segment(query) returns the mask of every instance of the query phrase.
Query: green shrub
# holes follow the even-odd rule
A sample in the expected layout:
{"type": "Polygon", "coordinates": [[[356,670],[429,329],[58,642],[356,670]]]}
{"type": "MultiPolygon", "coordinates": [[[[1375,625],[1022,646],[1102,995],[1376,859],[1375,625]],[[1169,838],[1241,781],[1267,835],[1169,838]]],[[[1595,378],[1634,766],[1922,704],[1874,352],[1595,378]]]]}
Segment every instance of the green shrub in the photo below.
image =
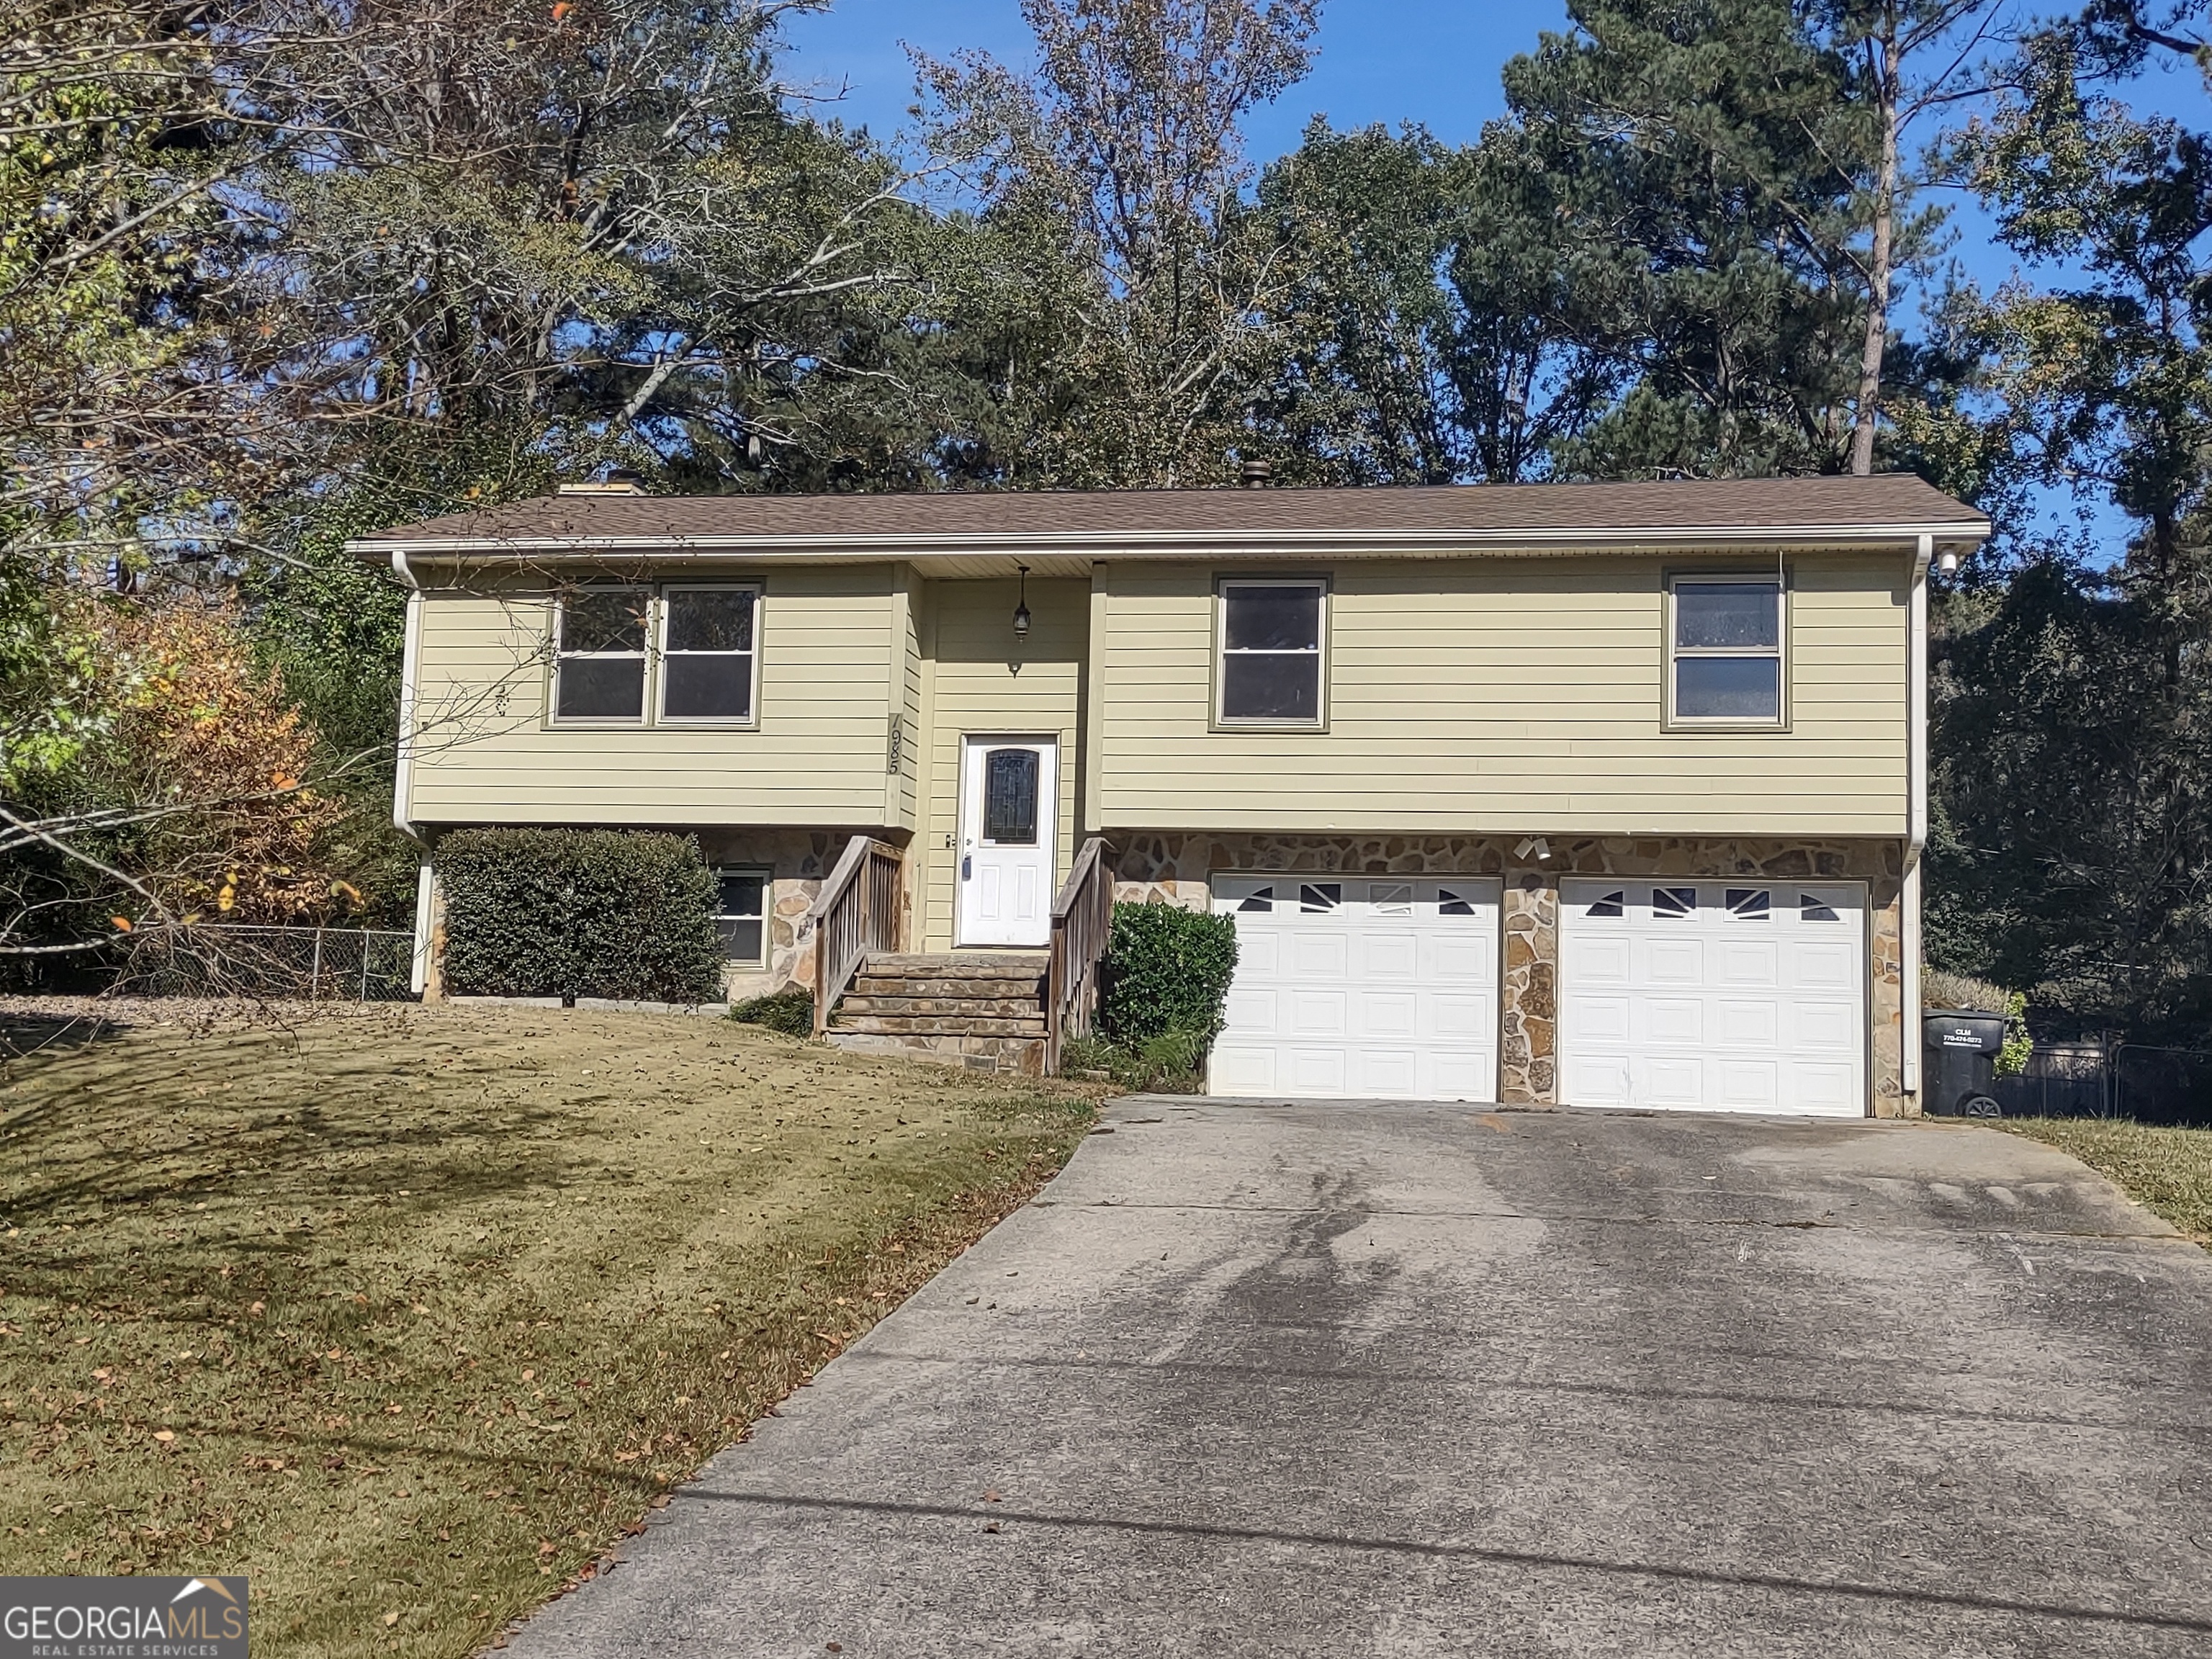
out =
{"type": "Polygon", "coordinates": [[[728,1016],[732,1021],[761,1026],[793,1036],[806,1037],[812,1036],[814,1006],[813,994],[802,987],[793,986],[772,994],[751,999],[732,1005],[728,1016]]]}
{"type": "Polygon", "coordinates": [[[1068,1039],[1062,1047],[1060,1074],[1066,1078],[1103,1073],[1121,1089],[1135,1092],[1198,1092],[1202,1086],[1206,1042],[1193,1032],[1169,1031],[1150,1039],[1133,1050],[1095,1036],[1068,1039]]]}
{"type": "Polygon", "coordinates": [[[434,855],[447,905],[444,974],[447,988],[455,994],[588,997],[697,1004],[720,1000],[722,947],[712,915],[716,886],[695,840],[665,833],[560,829],[489,829],[457,832],[439,842],[434,855]]]}
{"type": "Polygon", "coordinates": [[[1194,1041],[1193,1070],[1222,1027],[1225,1000],[1237,961],[1237,936],[1232,918],[1198,913],[1164,904],[1116,904],[1103,965],[1100,1022],[1103,1035],[1118,1047],[1140,1054],[1152,1041],[1174,1032],[1194,1041]]]}

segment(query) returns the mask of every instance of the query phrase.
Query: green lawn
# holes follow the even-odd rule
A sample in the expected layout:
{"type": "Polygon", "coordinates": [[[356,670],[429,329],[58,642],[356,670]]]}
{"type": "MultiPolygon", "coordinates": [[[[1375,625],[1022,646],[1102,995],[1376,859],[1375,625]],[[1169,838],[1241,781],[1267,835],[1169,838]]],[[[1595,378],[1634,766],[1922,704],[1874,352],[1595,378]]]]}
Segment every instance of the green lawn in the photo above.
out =
{"type": "Polygon", "coordinates": [[[2057,1146],[2106,1176],[2157,1214],[2200,1242],[2212,1247],[2212,1129],[2153,1127],[2120,1121],[2051,1118],[2008,1120],[2002,1127],[2057,1146]]]}
{"type": "Polygon", "coordinates": [[[599,1560],[652,1503],[1047,1179],[1089,1125],[1091,1095],[846,1055],[723,1021],[637,1016],[405,1007],[349,1013],[285,1030],[138,1028],[0,1061],[0,1568],[10,1573],[247,1572],[258,1654],[463,1656],[599,1560]]]}

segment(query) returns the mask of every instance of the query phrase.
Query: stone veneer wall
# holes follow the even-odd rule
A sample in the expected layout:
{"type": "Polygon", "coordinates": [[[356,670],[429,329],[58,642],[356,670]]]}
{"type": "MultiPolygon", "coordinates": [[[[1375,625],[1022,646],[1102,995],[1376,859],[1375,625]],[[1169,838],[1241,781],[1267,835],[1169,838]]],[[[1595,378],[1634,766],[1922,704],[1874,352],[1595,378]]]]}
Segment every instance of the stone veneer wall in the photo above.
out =
{"type": "Polygon", "coordinates": [[[771,894],[768,903],[766,969],[726,969],[725,989],[732,1001],[772,994],[794,983],[811,988],[814,972],[814,942],[811,930],[801,927],[825,879],[842,855],[854,830],[752,830],[698,832],[703,854],[710,865],[752,866],[771,871],[771,894]]]}
{"type": "Polygon", "coordinates": [[[1894,1117],[1918,1109],[1903,1092],[1900,1075],[1902,841],[1891,839],[1799,840],[1635,836],[1550,839],[1551,859],[1540,862],[1512,856],[1522,836],[1294,836],[1204,833],[1108,832],[1116,849],[1116,897],[1121,900],[1169,902],[1201,910],[1210,904],[1212,872],[1397,875],[1492,875],[1504,878],[1504,959],[1501,983],[1500,1096],[1508,1103],[1557,1104],[1558,882],[1562,876],[1824,878],[1866,881],[1869,896],[1873,1096],[1876,1116],[1894,1117]]]}

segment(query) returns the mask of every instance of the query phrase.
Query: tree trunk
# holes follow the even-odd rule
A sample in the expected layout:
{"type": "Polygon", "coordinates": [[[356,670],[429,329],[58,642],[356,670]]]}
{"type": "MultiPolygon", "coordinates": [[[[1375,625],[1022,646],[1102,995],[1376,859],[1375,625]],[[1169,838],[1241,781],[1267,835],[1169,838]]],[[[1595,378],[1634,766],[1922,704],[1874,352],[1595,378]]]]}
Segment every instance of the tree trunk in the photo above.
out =
{"type": "Polygon", "coordinates": [[[1899,120],[1901,82],[1897,21],[1893,9],[1886,12],[1882,35],[1866,43],[1869,63],[1875,72],[1882,142],[1875,194],[1872,247],[1868,275],[1869,302],[1850,453],[1850,471],[1855,477],[1871,474],[1887,337],[1887,314],[1891,289],[1893,222],[1899,179],[1899,120]]]}

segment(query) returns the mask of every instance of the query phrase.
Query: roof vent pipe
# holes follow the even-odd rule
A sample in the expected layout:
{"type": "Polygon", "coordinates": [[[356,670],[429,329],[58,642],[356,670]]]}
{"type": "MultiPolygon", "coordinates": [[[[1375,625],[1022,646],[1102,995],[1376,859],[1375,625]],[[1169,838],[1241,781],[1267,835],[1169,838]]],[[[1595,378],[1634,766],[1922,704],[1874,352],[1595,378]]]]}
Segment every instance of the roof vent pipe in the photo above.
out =
{"type": "Polygon", "coordinates": [[[1241,476],[1242,486],[1248,489],[1267,488],[1272,481],[1272,464],[1265,458],[1245,459],[1242,463],[1241,476]]]}

